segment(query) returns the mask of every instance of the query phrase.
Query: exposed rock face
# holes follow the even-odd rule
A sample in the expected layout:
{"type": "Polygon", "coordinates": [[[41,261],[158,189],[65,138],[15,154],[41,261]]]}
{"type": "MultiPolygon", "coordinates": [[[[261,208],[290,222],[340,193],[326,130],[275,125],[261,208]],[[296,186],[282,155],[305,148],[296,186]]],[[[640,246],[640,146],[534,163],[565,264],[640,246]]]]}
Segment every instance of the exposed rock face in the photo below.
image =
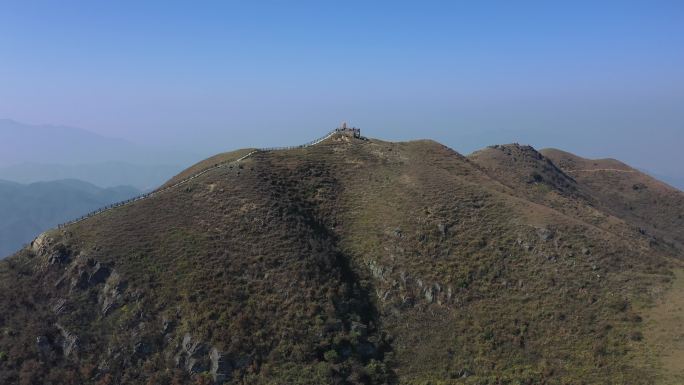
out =
{"type": "Polygon", "coordinates": [[[383,266],[380,266],[376,261],[372,260],[371,259],[368,263],[369,268],[373,277],[374,277],[378,279],[383,279],[385,274],[388,273],[388,269],[383,266]]]}
{"type": "Polygon", "coordinates": [[[52,243],[52,239],[48,237],[47,233],[41,233],[31,244],[31,248],[33,252],[39,255],[44,254],[45,251],[48,246],[52,243]]]}
{"type": "Polygon", "coordinates": [[[64,264],[68,263],[70,259],[70,254],[68,249],[61,243],[55,243],[54,239],[48,236],[46,232],[40,235],[31,243],[30,248],[34,253],[45,261],[44,264],[48,266],[64,264]]]}
{"type": "Polygon", "coordinates": [[[209,355],[211,363],[211,368],[210,372],[214,381],[218,384],[222,384],[223,383],[230,378],[232,370],[232,366],[223,353],[216,348],[212,348],[209,355]]]}
{"type": "MultiPolygon", "coordinates": [[[[82,290],[105,282],[111,273],[111,269],[107,266],[85,255],[81,254],[76,257],[62,277],[55,283],[55,287],[59,287],[66,282],[69,282],[71,290],[82,290]]],[[[70,257],[66,254],[65,259],[70,257]]]]}
{"type": "Polygon", "coordinates": [[[119,306],[122,299],[122,295],[125,285],[120,276],[117,272],[113,270],[106,280],[100,296],[100,300],[102,304],[101,309],[102,314],[106,315],[113,309],[119,306]]]}
{"type": "Polygon", "coordinates": [[[209,372],[215,383],[221,384],[230,379],[234,369],[238,369],[243,368],[249,364],[250,360],[246,358],[237,362],[233,362],[222,352],[215,347],[210,348],[207,344],[195,339],[187,332],[180,343],[180,350],[176,355],[174,359],[177,367],[185,370],[189,375],[193,375],[205,372],[209,372]]]}
{"type": "Polygon", "coordinates": [[[98,261],[90,274],[88,278],[88,284],[92,286],[99,284],[104,282],[110,274],[110,269],[99,262],[98,261]]]}
{"type": "Polygon", "coordinates": [[[61,331],[62,341],[61,345],[63,354],[66,357],[76,357],[78,353],[79,347],[79,338],[74,334],[70,332],[60,325],[56,324],[55,326],[61,331]]]}
{"type": "Polygon", "coordinates": [[[207,349],[205,344],[198,340],[194,340],[188,332],[183,338],[180,351],[175,358],[176,367],[185,369],[190,374],[197,374],[209,370],[209,358],[207,355],[207,349]]]}
{"type": "Polygon", "coordinates": [[[88,274],[86,271],[77,269],[71,279],[71,288],[74,289],[84,289],[87,287],[88,283],[88,274]]]}
{"type": "Polygon", "coordinates": [[[59,316],[60,315],[64,313],[67,308],[67,300],[63,298],[57,298],[59,299],[55,300],[51,308],[54,314],[59,316]]]}
{"type": "Polygon", "coordinates": [[[62,264],[68,262],[68,254],[62,250],[58,250],[51,254],[48,258],[48,263],[49,265],[62,264]]]}

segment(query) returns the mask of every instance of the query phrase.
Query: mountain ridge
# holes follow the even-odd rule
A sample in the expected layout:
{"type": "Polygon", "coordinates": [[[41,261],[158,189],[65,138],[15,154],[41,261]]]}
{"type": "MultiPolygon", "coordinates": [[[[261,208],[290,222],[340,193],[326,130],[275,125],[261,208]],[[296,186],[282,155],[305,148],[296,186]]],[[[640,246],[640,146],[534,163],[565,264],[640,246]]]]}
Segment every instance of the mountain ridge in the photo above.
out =
{"type": "MultiPolygon", "coordinates": [[[[14,380],[30,366],[36,381],[73,376],[84,382],[145,383],[174,381],[328,383],[524,383],[601,382],[622,377],[625,383],[646,383],[659,372],[656,363],[637,360],[644,348],[641,304],[651,303],[673,278],[679,251],[662,244],[659,235],[640,231],[629,221],[596,205],[603,195],[594,196],[534,149],[513,147],[466,157],[433,140],[395,143],[336,135],[312,147],[256,153],[236,164],[208,171],[173,190],[98,215],[62,229],[46,232],[29,247],[0,265],[0,282],[26,288],[34,310],[30,310],[17,298],[0,294],[0,307],[16,309],[0,318],[0,326],[12,332],[0,338],[0,351],[9,353],[0,368],[0,379],[14,380]],[[32,315],[31,327],[16,329],[27,315],[32,315]],[[511,155],[518,159],[515,167],[506,168],[511,155]]],[[[196,166],[196,172],[242,152],[237,151],[196,166]]]]}

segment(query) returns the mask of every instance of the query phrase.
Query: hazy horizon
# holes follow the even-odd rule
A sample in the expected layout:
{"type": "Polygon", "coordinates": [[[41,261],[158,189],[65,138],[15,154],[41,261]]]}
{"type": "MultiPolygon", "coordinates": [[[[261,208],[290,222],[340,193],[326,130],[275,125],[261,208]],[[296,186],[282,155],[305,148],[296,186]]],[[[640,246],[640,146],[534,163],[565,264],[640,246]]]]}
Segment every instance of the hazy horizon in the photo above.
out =
{"type": "Polygon", "coordinates": [[[25,123],[76,126],[107,137],[121,138],[143,146],[207,155],[235,148],[297,144],[318,136],[344,120],[361,127],[366,135],[389,140],[435,139],[465,154],[491,144],[522,142],[539,148],[554,147],[592,158],[612,157],[661,175],[683,177],[684,92],[684,5],[673,1],[583,2],[562,5],[537,2],[461,4],[430,2],[420,4],[351,2],[336,6],[314,2],[243,4],[212,3],[195,6],[161,3],[119,2],[107,5],[75,1],[57,4],[9,1],[0,17],[0,85],[0,117],[25,123]]]}

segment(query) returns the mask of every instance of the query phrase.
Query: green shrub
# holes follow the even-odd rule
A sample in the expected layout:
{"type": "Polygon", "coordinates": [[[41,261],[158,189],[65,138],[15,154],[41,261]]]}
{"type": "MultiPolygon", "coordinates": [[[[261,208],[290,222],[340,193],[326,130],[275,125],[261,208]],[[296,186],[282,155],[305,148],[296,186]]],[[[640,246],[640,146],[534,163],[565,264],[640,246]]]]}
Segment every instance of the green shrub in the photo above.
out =
{"type": "Polygon", "coordinates": [[[339,355],[336,350],[331,349],[331,350],[326,351],[324,354],[324,359],[328,362],[332,363],[336,363],[339,359],[339,355]]]}

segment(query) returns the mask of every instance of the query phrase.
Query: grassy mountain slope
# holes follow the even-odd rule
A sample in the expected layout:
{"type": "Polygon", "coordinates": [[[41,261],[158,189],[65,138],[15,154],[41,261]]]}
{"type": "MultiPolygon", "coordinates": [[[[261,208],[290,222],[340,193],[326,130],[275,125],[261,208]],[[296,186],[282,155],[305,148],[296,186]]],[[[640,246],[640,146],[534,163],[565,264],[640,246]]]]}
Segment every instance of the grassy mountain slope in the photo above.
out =
{"type": "MultiPolygon", "coordinates": [[[[641,308],[654,302],[673,280],[674,250],[660,246],[621,218],[593,206],[580,183],[546,160],[539,175],[552,186],[540,187],[515,178],[502,178],[484,165],[430,140],[400,143],[334,137],[318,145],[297,150],[257,153],[234,166],[212,170],[181,187],[43,235],[0,267],[0,382],[41,383],[305,383],[602,384],[606,383],[649,384],[660,369],[655,361],[639,360],[644,350],[641,308]],[[8,293],[10,287],[21,289],[22,297],[8,293]]],[[[200,171],[216,163],[215,158],[193,168],[200,171]]],[[[235,160],[242,151],[221,156],[235,160]]]]}
{"type": "Polygon", "coordinates": [[[625,219],[639,227],[641,231],[658,237],[684,251],[684,193],[616,160],[610,159],[593,160],[582,158],[566,152],[554,149],[546,149],[540,151],[581,184],[587,191],[598,199],[608,212],[625,219]]]}

